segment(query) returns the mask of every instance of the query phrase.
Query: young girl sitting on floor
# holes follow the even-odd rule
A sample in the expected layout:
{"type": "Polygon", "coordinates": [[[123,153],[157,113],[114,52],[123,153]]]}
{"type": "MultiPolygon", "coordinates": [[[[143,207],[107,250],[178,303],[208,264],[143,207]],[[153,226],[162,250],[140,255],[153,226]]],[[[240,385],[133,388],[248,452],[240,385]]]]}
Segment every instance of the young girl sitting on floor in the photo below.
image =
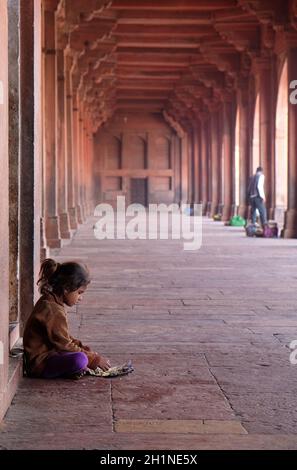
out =
{"type": "Polygon", "coordinates": [[[109,369],[110,365],[109,361],[95,352],[91,351],[89,347],[84,345],[78,340],[69,335],[67,319],[64,303],[70,307],[78,303],[81,299],[90,281],[89,274],[86,267],[76,262],[57,263],[51,259],[46,259],[41,266],[38,283],[39,290],[42,295],[36,304],[26,324],[23,338],[27,373],[30,377],[40,377],[48,379],[60,377],[71,377],[76,378],[83,374],[86,367],[93,369],[99,367],[104,371],[109,369]]]}

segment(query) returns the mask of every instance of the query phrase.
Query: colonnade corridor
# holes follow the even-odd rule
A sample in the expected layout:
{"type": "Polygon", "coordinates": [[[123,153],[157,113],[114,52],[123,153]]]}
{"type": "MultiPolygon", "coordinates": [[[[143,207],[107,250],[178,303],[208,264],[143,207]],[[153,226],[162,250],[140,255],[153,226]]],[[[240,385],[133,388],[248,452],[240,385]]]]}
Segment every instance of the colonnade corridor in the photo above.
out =
{"type": "Polygon", "coordinates": [[[203,218],[203,246],[197,251],[184,251],[182,240],[96,240],[92,229],[96,219],[92,216],[80,227],[69,245],[52,251],[51,255],[60,261],[79,259],[88,265],[93,279],[80,305],[69,314],[70,329],[73,335],[111,359],[113,365],[132,359],[135,371],[127,376],[109,379],[86,376],[78,381],[23,379],[0,428],[0,449],[247,449],[292,449],[297,447],[297,414],[296,409],[297,365],[291,365],[289,343],[297,338],[295,257],[297,248],[295,239],[251,239],[246,237],[242,228],[225,227],[222,223],[203,218]]]}

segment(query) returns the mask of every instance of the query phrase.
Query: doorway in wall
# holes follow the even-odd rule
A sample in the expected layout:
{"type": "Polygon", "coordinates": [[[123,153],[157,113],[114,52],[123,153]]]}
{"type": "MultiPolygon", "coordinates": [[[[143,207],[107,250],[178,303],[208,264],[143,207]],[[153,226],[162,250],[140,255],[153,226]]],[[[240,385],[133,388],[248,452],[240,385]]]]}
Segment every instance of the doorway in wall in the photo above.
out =
{"type": "Polygon", "coordinates": [[[148,202],[147,191],[147,178],[131,178],[131,187],[130,200],[131,204],[136,203],[141,204],[145,207],[147,207],[148,202]]]}

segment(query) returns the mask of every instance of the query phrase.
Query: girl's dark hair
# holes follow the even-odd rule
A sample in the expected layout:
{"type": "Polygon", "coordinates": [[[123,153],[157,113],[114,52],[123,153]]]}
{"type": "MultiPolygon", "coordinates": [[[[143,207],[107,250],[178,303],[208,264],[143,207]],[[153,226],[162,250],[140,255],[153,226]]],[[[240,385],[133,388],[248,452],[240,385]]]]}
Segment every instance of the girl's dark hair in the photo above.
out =
{"type": "Polygon", "coordinates": [[[39,274],[39,279],[37,283],[40,293],[43,294],[47,292],[52,292],[58,295],[63,295],[64,291],[72,292],[90,283],[90,278],[88,270],[86,266],[76,262],[72,262],[58,263],[52,259],[48,258],[42,262],[39,274]]]}

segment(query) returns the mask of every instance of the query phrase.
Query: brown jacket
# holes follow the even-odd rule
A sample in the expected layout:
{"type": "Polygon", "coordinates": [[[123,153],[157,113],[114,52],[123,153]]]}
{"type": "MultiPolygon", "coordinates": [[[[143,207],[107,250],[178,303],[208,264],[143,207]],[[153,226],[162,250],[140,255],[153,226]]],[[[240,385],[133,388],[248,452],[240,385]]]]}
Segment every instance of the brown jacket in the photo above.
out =
{"type": "Polygon", "coordinates": [[[49,356],[59,351],[74,352],[84,352],[87,356],[89,360],[88,367],[94,369],[98,366],[100,356],[96,353],[91,351],[78,340],[69,335],[67,318],[64,304],[52,293],[43,294],[36,304],[26,324],[23,339],[26,361],[26,366],[30,375],[38,376],[42,374],[46,360],[49,356]]]}

